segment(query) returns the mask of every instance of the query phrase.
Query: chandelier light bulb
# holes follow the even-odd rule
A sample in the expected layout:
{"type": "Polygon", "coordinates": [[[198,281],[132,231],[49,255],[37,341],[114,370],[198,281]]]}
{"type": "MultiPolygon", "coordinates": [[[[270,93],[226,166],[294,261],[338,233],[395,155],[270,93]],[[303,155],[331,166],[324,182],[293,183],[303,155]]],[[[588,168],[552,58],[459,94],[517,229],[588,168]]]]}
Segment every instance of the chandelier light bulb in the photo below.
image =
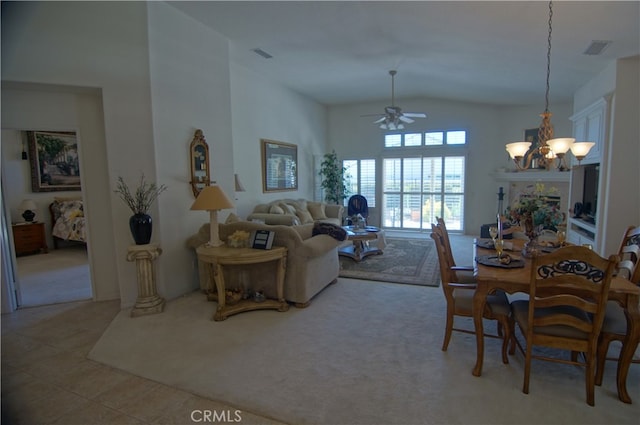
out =
{"type": "Polygon", "coordinates": [[[591,149],[595,144],[595,142],[576,142],[571,145],[571,150],[573,154],[579,162],[588,154],[591,149]]]}
{"type": "Polygon", "coordinates": [[[522,159],[525,155],[531,146],[531,142],[514,142],[506,145],[506,149],[509,153],[512,159],[522,159]]]}
{"type": "Polygon", "coordinates": [[[575,140],[574,138],[555,138],[547,141],[547,143],[555,154],[559,156],[568,152],[575,140]]]}

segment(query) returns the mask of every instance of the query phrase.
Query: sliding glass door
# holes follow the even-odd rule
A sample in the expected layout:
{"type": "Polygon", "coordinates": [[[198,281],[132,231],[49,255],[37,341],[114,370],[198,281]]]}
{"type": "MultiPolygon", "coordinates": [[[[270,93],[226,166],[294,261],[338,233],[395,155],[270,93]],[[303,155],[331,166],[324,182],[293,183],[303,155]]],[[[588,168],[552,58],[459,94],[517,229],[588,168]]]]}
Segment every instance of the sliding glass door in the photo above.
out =
{"type": "Polygon", "coordinates": [[[382,187],[383,192],[382,213],[382,225],[387,228],[406,229],[430,229],[430,225],[436,221],[436,216],[445,218],[449,230],[463,230],[464,210],[465,156],[412,156],[411,157],[383,158],[383,166],[382,187]]]}

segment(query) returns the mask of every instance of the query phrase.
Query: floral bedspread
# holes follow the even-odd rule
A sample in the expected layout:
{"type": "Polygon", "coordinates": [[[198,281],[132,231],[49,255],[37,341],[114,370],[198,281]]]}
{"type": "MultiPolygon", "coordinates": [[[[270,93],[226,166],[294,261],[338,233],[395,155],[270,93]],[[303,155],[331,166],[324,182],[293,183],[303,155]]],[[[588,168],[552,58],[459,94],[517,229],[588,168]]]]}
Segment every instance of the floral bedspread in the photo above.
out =
{"type": "Polygon", "coordinates": [[[85,231],[85,220],[82,201],[77,200],[75,201],[54,201],[53,210],[56,218],[52,232],[53,236],[66,240],[86,242],[85,231]]]}

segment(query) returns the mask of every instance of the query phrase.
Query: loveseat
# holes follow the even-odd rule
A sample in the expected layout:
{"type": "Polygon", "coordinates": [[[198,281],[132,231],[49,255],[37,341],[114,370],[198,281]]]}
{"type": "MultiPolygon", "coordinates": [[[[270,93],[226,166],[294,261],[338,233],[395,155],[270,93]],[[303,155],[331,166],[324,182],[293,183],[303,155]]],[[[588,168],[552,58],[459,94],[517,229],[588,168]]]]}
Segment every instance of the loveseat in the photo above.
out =
{"type": "Polygon", "coordinates": [[[253,211],[247,218],[248,221],[257,221],[272,225],[285,225],[290,226],[320,222],[326,222],[341,226],[344,207],[341,205],[310,201],[302,199],[295,200],[291,199],[279,199],[266,204],[260,204],[254,207],[253,211]]]}
{"type": "MultiPolygon", "coordinates": [[[[222,241],[226,241],[236,231],[270,230],[275,232],[273,246],[283,246],[288,248],[284,287],[284,296],[286,300],[293,303],[298,307],[306,307],[314,296],[338,278],[339,272],[338,248],[343,242],[326,234],[313,235],[315,223],[294,226],[278,225],[270,225],[246,221],[239,221],[231,223],[219,225],[219,236],[222,241]]],[[[267,297],[276,298],[275,287],[275,273],[274,264],[265,263],[253,265],[238,271],[236,275],[228,279],[235,282],[239,278],[246,281],[250,281],[253,289],[262,289],[267,297]]],[[[209,240],[209,224],[203,224],[196,235],[192,236],[188,241],[188,246],[194,249],[209,240]]],[[[207,289],[209,282],[208,272],[205,267],[199,264],[200,284],[202,290],[207,289]]]]}

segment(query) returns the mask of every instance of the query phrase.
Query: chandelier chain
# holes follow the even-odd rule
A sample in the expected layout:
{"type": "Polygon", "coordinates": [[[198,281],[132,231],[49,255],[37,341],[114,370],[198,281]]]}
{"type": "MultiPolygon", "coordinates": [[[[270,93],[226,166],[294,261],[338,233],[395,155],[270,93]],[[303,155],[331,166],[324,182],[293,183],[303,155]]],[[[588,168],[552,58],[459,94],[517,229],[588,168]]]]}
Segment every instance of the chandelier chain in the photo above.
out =
{"type": "Polygon", "coordinates": [[[545,112],[548,112],[549,104],[550,80],[550,74],[551,52],[552,26],[552,18],[553,14],[552,5],[552,0],[549,3],[548,39],[547,62],[546,84],[545,103],[545,112]]]}

